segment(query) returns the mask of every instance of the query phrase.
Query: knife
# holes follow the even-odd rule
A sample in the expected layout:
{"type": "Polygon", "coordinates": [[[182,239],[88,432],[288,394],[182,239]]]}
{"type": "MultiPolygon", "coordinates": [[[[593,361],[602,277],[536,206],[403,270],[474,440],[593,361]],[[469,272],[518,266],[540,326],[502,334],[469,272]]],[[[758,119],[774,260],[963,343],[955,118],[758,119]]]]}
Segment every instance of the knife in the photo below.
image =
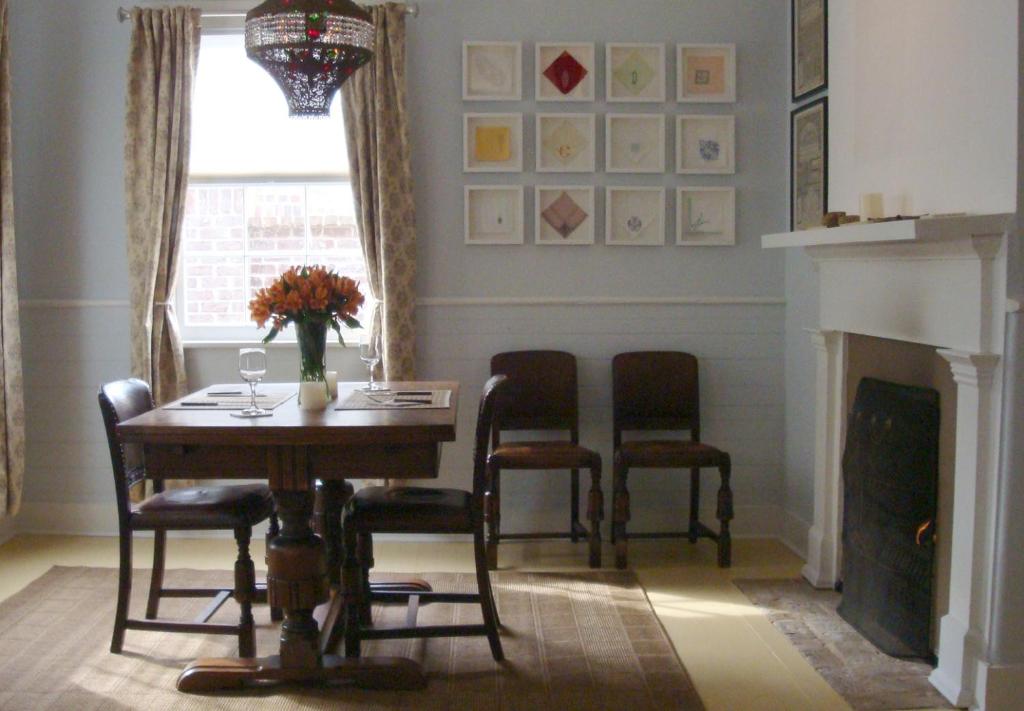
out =
{"type": "Polygon", "coordinates": [[[220,404],[217,402],[182,402],[181,405],[188,407],[215,407],[220,404]]]}

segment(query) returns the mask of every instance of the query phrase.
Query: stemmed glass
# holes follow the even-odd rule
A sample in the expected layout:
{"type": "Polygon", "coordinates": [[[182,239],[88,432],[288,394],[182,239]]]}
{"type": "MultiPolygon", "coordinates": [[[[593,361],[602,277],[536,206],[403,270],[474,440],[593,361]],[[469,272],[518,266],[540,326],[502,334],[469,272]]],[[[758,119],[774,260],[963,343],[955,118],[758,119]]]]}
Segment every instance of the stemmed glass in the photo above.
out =
{"type": "Polygon", "coordinates": [[[256,401],[256,386],[263,378],[267,372],[266,351],[262,348],[241,348],[239,352],[239,372],[242,379],[250,385],[251,404],[241,411],[230,413],[235,417],[248,418],[270,416],[272,412],[259,407],[256,401]]]}
{"type": "Polygon", "coordinates": [[[368,367],[368,384],[360,390],[367,392],[383,389],[374,381],[374,371],[381,358],[381,340],[380,333],[374,333],[370,328],[361,334],[359,349],[360,360],[368,367]]]}

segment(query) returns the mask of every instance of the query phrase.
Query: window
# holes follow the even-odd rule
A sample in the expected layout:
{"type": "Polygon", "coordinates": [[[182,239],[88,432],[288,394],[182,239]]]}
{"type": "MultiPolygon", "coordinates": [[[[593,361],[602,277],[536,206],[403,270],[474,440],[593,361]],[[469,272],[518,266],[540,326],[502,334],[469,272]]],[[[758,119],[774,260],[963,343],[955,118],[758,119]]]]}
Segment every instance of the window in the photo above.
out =
{"type": "MultiPolygon", "coordinates": [[[[365,266],[357,232],[340,104],[337,96],[329,119],[289,119],[283,94],[270,76],[246,57],[242,35],[203,34],[201,44],[193,102],[190,180],[183,227],[177,308],[185,341],[253,341],[264,335],[248,317],[248,302],[256,289],[266,286],[289,265],[321,263],[361,282],[366,293],[365,266]]],[[[280,338],[295,338],[290,328],[280,338]]]]}

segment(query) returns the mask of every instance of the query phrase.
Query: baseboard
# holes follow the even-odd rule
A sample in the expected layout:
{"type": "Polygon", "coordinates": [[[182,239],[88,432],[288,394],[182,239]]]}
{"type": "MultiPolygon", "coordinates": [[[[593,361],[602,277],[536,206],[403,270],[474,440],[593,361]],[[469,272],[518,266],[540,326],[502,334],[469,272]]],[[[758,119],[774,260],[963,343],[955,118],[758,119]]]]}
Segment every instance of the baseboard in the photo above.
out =
{"type": "Polygon", "coordinates": [[[18,521],[19,515],[11,516],[0,519],[0,545],[2,545],[15,536],[18,532],[18,521]]]}
{"type": "Polygon", "coordinates": [[[778,539],[803,560],[807,561],[808,545],[808,536],[811,525],[791,512],[783,509],[781,513],[781,532],[778,539]]]}

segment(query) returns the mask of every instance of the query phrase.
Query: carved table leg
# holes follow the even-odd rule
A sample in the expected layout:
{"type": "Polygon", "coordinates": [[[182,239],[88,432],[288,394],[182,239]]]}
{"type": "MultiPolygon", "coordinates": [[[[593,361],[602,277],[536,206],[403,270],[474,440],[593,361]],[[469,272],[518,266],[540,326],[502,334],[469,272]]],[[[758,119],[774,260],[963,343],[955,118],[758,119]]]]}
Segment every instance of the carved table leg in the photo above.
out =
{"type": "Polygon", "coordinates": [[[601,465],[599,461],[591,466],[591,488],[589,492],[587,513],[591,528],[589,534],[589,567],[594,568],[601,568],[601,542],[600,523],[604,517],[604,502],[600,484],[601,474],[601,465]]]}
{"type": "Polygon", "coordinates": [[[626,529],[626,525],[630,517],[630,508],[629,495],[627,487],[627,467],[619,461],[617,456],[613,466],[613,510],[612,535],[615,545],[615,565],[617,569],[625,569],[628,564],[628,547],[626,529]]]}
{"type": "Polygon", "coordinates": [[[720,531],[718,535],[718,567],[727,568],[731,566],[731,545],[730,522],[734,516],[733,507],[733,494],[730,486],[731,466],[731,461],[726,454],[725,459],[719,467],[721,475],[721,485],[718,493],[717,510],[717,516],[720,522],[720,531]]]}

